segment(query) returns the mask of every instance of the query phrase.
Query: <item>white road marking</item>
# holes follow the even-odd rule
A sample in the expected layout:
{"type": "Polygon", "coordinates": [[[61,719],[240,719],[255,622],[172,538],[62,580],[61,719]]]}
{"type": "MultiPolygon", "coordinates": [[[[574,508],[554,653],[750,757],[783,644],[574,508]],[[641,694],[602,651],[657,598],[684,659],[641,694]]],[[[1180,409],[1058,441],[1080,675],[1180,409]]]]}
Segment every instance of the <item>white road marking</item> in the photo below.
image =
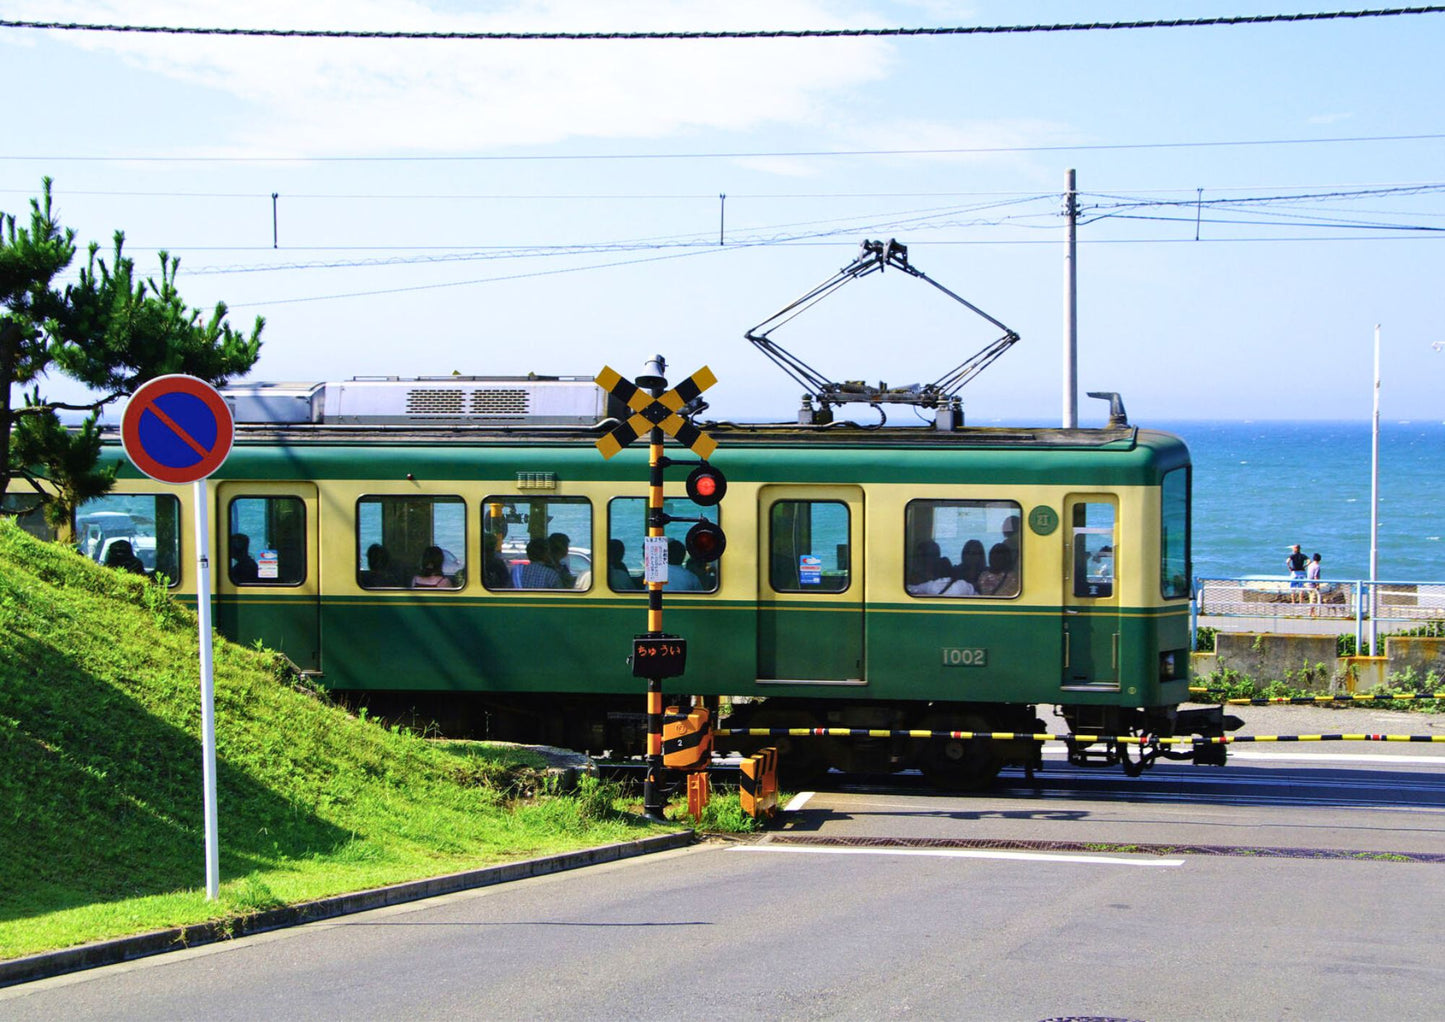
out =
{"type": "Polygon", "coordinates": [[[1345,762],[1431,764],[1445,766],[1445,756],[1397,755],[1360,753],[1355,754],[1345,753],[1270,752],[1252,751],[1237,751],[1231,747],[1229,754],[1229,759],[1267,760],[1271,759],[1328,762],[1345,762]]]}
{"type": "MultiPolygon", "coordinates": [[[[1445,766],[1445,753],[1438,755],[1400,755],[1357,753],[1320,753],[1281,751],[1241,751],[1238,746],[1230,745],[1228,755],[1229,760],[1290,760],[1349,763],[1363,763],[1432,764],[1445,766]]],[[[1067,756],[1067,749],[1045,750],[1044,758],[1064,760],[1067,756]]]]}
{"type": "Polygon", "coordinates": [[[799,793],[793,797],[783,809],[784,812],[792,812],[800,810],[813,796],[816,792],[807,791],[799,793]]]}
{"type": "Polygon", "coordinates": [[[1128,858],[1081,854],[1059,854],[995,850],[839,847],[813,847],[766,844],[732,845],[728,851],[817,854],[922,856],[981,859],[998,859],[1015,861],[1138,866],[1149,867],[1176,867],[1184,864],[1184,859],[1128,858]]]}

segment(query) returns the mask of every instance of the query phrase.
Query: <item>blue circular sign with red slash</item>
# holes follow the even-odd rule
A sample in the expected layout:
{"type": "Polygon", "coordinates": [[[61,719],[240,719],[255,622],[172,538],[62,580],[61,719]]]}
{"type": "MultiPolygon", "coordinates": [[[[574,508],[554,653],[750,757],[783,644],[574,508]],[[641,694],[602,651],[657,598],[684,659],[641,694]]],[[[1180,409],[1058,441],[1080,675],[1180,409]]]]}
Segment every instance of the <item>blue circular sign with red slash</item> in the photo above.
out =
{"type": "Polygon", "coordinates": [[[198,481],[207,477],[219,468],[229,454],[233,437],[233,420],[229,409],[215,388],[203,380],[185,375],[167,375],[148,381],[130,399],[123,414],[121,432],[125,452],[140,471],[158,481],[176,484],[198,481]]]}

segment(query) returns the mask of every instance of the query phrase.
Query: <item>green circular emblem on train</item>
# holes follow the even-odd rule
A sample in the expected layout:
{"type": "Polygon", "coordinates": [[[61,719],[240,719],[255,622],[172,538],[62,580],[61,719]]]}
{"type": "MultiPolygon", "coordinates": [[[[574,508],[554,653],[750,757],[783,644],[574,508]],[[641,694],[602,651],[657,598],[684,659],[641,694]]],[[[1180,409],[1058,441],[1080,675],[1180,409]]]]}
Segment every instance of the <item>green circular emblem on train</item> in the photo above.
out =
{"type": "Polygon", "coordinates": [[[1028,517],[1028,523],[1032,531],[1037,535],[1044,536],[1052,534],[1059,525],[1059,517],[1056,511],[1050,507],[1041,505],[1030,510],[1028,517]]]}

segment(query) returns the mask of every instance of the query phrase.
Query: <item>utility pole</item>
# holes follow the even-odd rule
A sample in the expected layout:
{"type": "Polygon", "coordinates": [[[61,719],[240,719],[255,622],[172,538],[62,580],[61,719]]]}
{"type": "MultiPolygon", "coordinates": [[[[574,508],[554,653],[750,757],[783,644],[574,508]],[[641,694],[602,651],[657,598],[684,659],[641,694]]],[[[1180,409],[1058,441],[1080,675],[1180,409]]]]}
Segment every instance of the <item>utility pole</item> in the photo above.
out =
{"type": "Polygon", "coordinates": [[[1377,634],[1375,617],[1378,604],[1377,595],[1378,541],[1379,463],[1380,394],[1380,325],[1376,324],[1374,335],[1374,373],[1372,430],[1371,491],[1370,561],[1370,611],[1368,637],[1369,656],[1376,655],[1377,634]]]}
{"type": "Polygon", "coordinates": [[[1066,173],[1065,212],[1067,220],[1064,277],[1063,376],[1062,411],[1062,427],[1077,428],[1077,280],[1076,245],[1077,200],[1075,170],[1070,168],[1066,173]]]}

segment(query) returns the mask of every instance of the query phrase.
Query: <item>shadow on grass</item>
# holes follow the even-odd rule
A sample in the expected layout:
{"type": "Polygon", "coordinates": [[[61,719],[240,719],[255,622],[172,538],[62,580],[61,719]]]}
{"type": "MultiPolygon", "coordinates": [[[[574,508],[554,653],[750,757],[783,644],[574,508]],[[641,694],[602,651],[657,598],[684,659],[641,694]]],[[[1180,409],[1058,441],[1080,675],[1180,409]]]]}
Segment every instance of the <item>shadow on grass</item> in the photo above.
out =
{"type": "MultiPolygon", "coordinates": [[[[79,906],[204,886],[202,750],[199,737],[179,729],[44,641],[16,635],[9,644],[10,656],[0,661],[0,922],[79,906]]],[[[217,767],[220,864],[222,880],[282,861],[333,852],[352,836],[219,759],[217,767]]],[[[199,716],[199,687],[189,695],[195,706],[177,710],[199,716]]]]}

